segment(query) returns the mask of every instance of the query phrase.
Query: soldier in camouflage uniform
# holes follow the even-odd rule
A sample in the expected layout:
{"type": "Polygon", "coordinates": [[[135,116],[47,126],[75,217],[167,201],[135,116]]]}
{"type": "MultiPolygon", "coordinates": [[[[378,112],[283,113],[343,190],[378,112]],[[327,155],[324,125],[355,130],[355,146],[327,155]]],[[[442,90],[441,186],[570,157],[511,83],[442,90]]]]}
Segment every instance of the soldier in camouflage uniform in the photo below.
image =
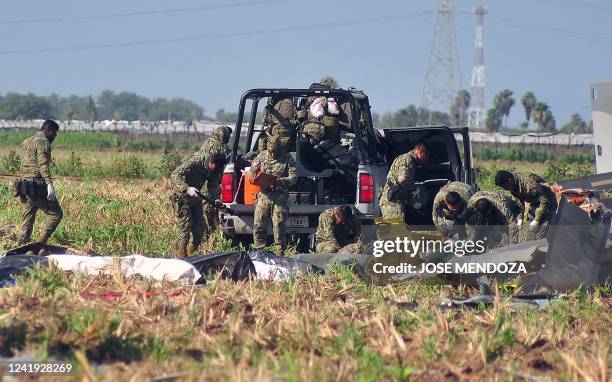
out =
{"type": "Polygon", "coordinates": [[[432,214],[433,221],[437,229],[444,237],[458,239],[464,239],[466,235],[465,230],[458,218],[465,208],[470,198],[475,192],[472,186],[461,182],[449,182],[441,188],[434,198],[432,214]]]}
{"type": "Polygon", "coordinates": [[[497,172],[495,181],[496,185],[510,192],[513,197],[522,205],[524,212],[518,221],[518,225],[530,221],[528,226],[521,230],[521,240],[531,240],[541,238],[545,236],[548,223],[558,207],[557,199],[551,188],[543,184],[546,181],[537,174],[514,173],[507,171],[501,170],[497,172]]]}
{"type": "Polygon", "coordinates": [[[425,144],[419,143],[410,151],[395,158],[389,170],[385,183],[381,189],[379,196],[379,203],[383,218],[389,218],[399,216],[404,216],[405,210],[405,206],[411,198],[411,193],[416,189],[415,184],[415,172],[417,163],[425,161],[427,158],[428,152],[425,144]]]}
{"type": "Polygon", "coordinates": [[[271,97],[268,102],[262,113],[262,119],[268,136],[276,136],[285,147],[285,151],[291,151],[291,148],[295,145],[296,123],[296,106],[292,97],[277,99],[271,97]]]}
{"type": "Polygon", "coordinates": [[[20,172],[21,177],[18,183],[16,193],[26,205],[22,215],[21,229],[19,243],[24,244],[29,243],[36,215],[39,209],[49,216],[49,220],[46,226],[41,232],[37,242],[42,244],[46,243],[61,221],[63,216],[63,212],[57,199],[54,185],[50,174],[51,152],[51,144],[55,138],[59,129],[58,124],[51,120],[45,120],[37,134],[25,140],[22,144],[23,154],[20,172]]]}
{"type": "MultiPolygon", "coordinates": [[[[205,224],[203,213],[202,199],[197,194],[207,181],[217,179],[225,164],[225,156],[219,152],[207,157],[201,152],[196,152],[185,159],[171,174],[172,188],[171,198],[177,218],[180,234],[177,244],[177,257],[184,257],[188,254],[187,249],[191,235],[193,250],[189,252],[195,252],[202,242],[205,230],[205,224]]],[[[221,203],[215,200],[215,204],[221,203]]]]}
{"type": "Polygon", "coordinates": [[[250,174],[252,178],[261,173],[276,176],[278,180],[267,189],[262,188],[256,196],[253,233],[254,248],[263,249],[266,244],[268,221],[272,220],[274,239],[279,256],[283,256],[286,245],[285,225],[288,214],[288,188],[297,182],[297,172],[295,162],[291,156],[284,150],[284,146],[278,137],[273,136],[268,139],[267,150],[259,153],[252,163],[250,174]]]}
{"type": "MultiPolygon", "coordinates": [[[[232,133],[232,129],[228,126],[218,126],[213,132],[209,138],[205,140],[200,150],[206,157],[219,153],[223,154],[228,159],[231,152],[228,146],[228,143],[232,133]]],[[[209,203],[204,203],[204,217],[206,221],[206,236],[215,230],[219,223],[219,214],[217,208],[209,203]]],[[[222,173],[218,172],[216,178],[207,180],[201,192],[211,200],[216,200],[220,198],[221,190],[220,186],[222,173]]]]}
{"type": "Polygon", "coordinates": [[[468,202],[467,206],[459,218],[461,221],[465,222],[465,227],[468,238],[473,241],[480,240],[485,240],[484,246],[488,249],[492,249],[497,247],[516,243],[518,230],[517,223],[517,219],[522,212],[521,207],[509,196],[501,193],[489,191],[478,191],[472,195],[468,202]]]}
{"type": "Polygon", "coordinates": [[[316,233],[316,251],[324,253],[360,253],[362,246],[360,241],[361,225],[354,215],[351,207],[347,205],[328,209],[322,212],[319,217],[318,226],[316,233]]]}

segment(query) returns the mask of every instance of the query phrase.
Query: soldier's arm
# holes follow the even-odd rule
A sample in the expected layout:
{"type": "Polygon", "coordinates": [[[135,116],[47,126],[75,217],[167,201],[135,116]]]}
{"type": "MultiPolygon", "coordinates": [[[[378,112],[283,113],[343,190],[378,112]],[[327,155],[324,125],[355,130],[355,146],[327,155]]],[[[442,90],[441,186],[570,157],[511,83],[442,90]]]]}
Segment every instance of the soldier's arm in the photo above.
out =
{"type": "Polygon", "coordinates": [[[412,191],[416,189],[415,180],[415,172],[416,168],[414,160],[410,156],[406,161],[405,166],[402,172],[398,178],[398,181],[404,190],[408,191],[412,191]]]}
{"type": "Polygon", "coordinates": [[[442,194],[438,193],[434,199],[432,213],[432,219],[436,227],[446,229],[446,223],[442,217],[443,203],[443,198],[442,194]]]}
{"type": "Polygon", "coordinates": [[[539,200],[539,205],[535,212],[535,216],[534,219],[537,224],[541,224],[545,214],[552,208],[553,204],[552,198],[556,198],[554,194],[547,186],[545,186],[538,184],[536,188],[539,193],[538,202],[539,200]]]}
{"type": "Polygon", "coordinates": [[[50,172],[50,168],[51,150],[49,142],[41,139],[37,144],[36,151],[36,158],[37,168],[42,177],[45,181],[46,184],[52,184],[52,181],[50,172]]]}
{"type": "Polygon", "coordinates": [[[353,234],[351,238],[352,240],[352,242],[356,242],[360,239],[361,233],[361,224],[357,218],[353,218],[353,225],[352,230],[353,234]]]}
{"type": "Polygon", "coordinates": [[[280,179],[284,186],[289,187],[294,185],[297,181],[297,173],[296,166],[295,162],[292,157],[288,156],[287,169],[287,176],[283,177],[280,178],[280,179]]]}
{"type": "Polygon", "coordinates": [[[187,158],[172,172],[171,177],[174,184],[174,190],[183,193],[191,186],[187,183],[186,179],[188,174],[196,170],[204,165],[203,163],[202,156],[196,155],[192,155],[187,158]]]}
{"type": "Polygon", "coordinates": [[[207,180],[206,185],[207,190],[210,197],[212,201],[213,201],[220,198],[221,190],[220,184],[221,182],[221,173],[219,173],[211,176],[211,178],[207,180]]]}

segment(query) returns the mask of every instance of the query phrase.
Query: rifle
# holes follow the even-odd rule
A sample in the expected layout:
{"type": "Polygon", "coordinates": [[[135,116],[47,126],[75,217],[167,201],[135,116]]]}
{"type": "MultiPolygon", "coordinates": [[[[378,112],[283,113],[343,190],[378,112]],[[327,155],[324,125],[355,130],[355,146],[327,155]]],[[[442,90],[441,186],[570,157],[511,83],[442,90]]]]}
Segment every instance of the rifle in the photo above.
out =
{"type": "Polygon", "coordinates": [[[226,213],[230,214],[235,215],[235,211],[228,207],[224,205],[219,206],[213,201],[198,190],[196,190],[196,195],[202,199],[207,203],[212,206],[217,208],[223,212],[226,213]]]}

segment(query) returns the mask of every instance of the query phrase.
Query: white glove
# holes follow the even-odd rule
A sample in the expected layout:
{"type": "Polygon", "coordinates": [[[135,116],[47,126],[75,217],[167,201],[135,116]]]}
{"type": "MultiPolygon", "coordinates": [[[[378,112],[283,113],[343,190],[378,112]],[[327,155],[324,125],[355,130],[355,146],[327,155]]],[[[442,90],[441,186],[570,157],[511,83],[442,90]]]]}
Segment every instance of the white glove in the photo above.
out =
{"type": "Polygon", "coordinates": [[[197,189],[194,187],[188,187],[186,191],[187,195],[192,196],[196,196],[197,194],[197,189]]]}
{"type": "Polygon", "coordinates": [[[534,220],[529,223],[531,224],[529,224],[531,228],[533,228],[537,226],[538,224],[536,220],[534,218],[534,220]]]}
{"type": "Polygon", "coordinates": [[[518,219],[517,220],[517,226],[521,226],[522,224],[522,219],[520,218],[518,219]]]}
{"type": "Polygon", "coordinates": [[[52,183],[47,185],[47,198],[50,202],[51,201],[56,199],[56,191],[53,184],[52,183]]]}

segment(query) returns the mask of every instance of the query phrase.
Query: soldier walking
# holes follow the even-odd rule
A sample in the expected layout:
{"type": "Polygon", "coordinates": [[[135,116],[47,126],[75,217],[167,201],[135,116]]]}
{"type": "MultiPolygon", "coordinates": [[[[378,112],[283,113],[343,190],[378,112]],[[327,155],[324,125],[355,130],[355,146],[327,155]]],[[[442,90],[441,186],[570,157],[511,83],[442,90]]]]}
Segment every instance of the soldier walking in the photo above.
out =
{"type": "Polygon", "coordinates": [[[352,209],[349,205],[341,205],[343,206],[328,209],[322,212],[320,216],[317,230],[315,235],[316,241],[316,251],[326,253],[360,253],[362,246],[360,240],[361,228],[361,224],[355,216],[352,209]]]}
{"type": "Polygon", "coordinates": [[[283,144],[278,136],[270,136],[267,143],[267,150],[260,151],[254,160],[250,172],[251,179],[256,178],[259,174],[272,176],[273,182],[269,185],[260,184],[260,191],[256,196],[253,233],[254,248],[263,249],[266,245],[268,221],[272,221],[274,240],[277,247],[277,255],[284,256],[286,245],[285,227],[289,212],[288,204],[289,188],[297,182],[297,172],[295,162],[289,153],[285,151],[283,144]]]}
{"type": "Polygon", "coordinates": [[[464,239],[466,235],[463,223],[459,218],[462,213],[467,206],[469,200],[475,191],[473,187],[463,182],[449,182],[441,188],[434,198],[432,214],[433,221],[438,231],[442,234],[444,238],[455,239],[464,239]]]}
{"type": "Polygon", "coordinates": [[[395,158],[389,170],[386,181],[380,192],[379,199],[379,203],[383,218],[390,218],[396,216],[404,216],[406,205],[411,197],[411,192],[416,190],[415,180],[416,165],[427,160],[428,155],[428,151],[426,147],[423,143],[419,143],[410,151],[395,158]]]}
{"type": "Polygon", "coordinates": [[[51,152],[51,144],[54,140],[59,130],[59,126],[54,120],[45,120],[37,134],[27,139],[22,143],[23,155],[20,170],[21,177],[16,188],[16,193],[26,205],[22,215],[21,229],[19,243],[23,245],[30,241],[37,211],[41,210],[50,217],[47,224],[40,234],[37,243],[45,244],[56,229],[63,217],[63,213],[56,196],[56,191],[50,174],[51,152]]]}
{"type": "MultiPolygon", "coordinates": [[[[184,257],[196,251],[202,242],[205,230],[205,222],[203,214],[202,198],[198,194],[206,182],[218,178],[218,173],[222,172],[225,165],[225,156],[218,152],[207,157],[202,152],[196,152],[185,159],[171,174],[172,192],[171,199],[177,218],[180,234],[177,245],[177,257],[184,257]],[[192,248],[187,251],[191,235],[192,248]]],[[[216,200],[214,204],[218,205],[222,202],[216,200]]]]}

